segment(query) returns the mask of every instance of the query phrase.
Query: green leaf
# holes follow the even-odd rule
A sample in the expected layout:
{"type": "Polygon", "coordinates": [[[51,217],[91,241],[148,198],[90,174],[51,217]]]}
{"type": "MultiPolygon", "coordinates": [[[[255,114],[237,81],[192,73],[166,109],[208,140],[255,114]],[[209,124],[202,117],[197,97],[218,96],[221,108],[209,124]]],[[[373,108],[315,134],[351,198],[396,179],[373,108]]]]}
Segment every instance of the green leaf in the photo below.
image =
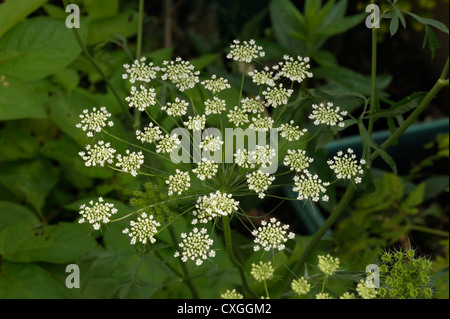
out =
{"type": "Polygon", "coordinates": [[[305,48],[304,44],[300,43],[296,40],[292,39],[291,35],[294,32],[301,34],[306,34],[306,29],[305,18],[291,2],[287,0],[271,0],[269,7],[270,15],[275,36],[278,42],[287,49],[291,50],[293,54],[302,52],[305,48]]]}
{"type": "Polygon", "coordinates": [[[427,18],[423,18],[411,12],[405,11],[400,11],[402,12],[409,15],[422,24],[432,26],[437,29],[445,33],[449,34],[449,30],[447,26],[441,22],[440,22],[436,20],[427,18]]]}
{"type": "MultiPolygon", "coordinates": [[[[34,81],[45,77],[57,71],[62,69],[72,62],[80,54],[81,50],[77,42],[73,31],[65,26],[65,21],[46,17],[38,17],[26,20],[18,24],[0,39],[0,74],[4,72],[8,73],[26,81],[34,81]]],[[[87,28],[82,24],[81,32],[87,28]]]]}
{"type": "Polygon", "coordinates": [[[0,37],[10,29],[16,24],[26,17],[31,13],[37,9],[49,0],[8,0],[10,1],[3,2],[0,6],[0,37]]]}
{"type": "Polygon", "coordinates": [[[329,37],[339,34],[344,33],[349,30],[360,24],[366,17],[366,13],[358,14],[342,18],[332,23],[326,27],[318,30],[317,29],[316,36],[329,37]]]}
{"type": "Polygon", "coordinates": [[[166,60],[170,60],[172,56],[173,52],[173,48],[163,48],[165,49],[160,49],[152,52],[146,55],[155,65],[160,65],[166,60]]]}
{"type": "Polygon", "coordinates": [[[90,225],[82,225],[75,223],[68,223],[62,222],[56,225],[43,226],[31,220],[21,220],[10,224],[0,230],[0,253],[4,260],[19,262],[49,262],[62,264],[76,262],[82,257],[89,252],[101,248],[93,236],[89,235],[90,225]]]}
{"type": "Polygon", "coordinates": [[[4,201],[0,201],[0,231],[7,226],[15,222],[20,221],[27,220],[33,223],[38,224],[39,220],[34,213],[25,207],[12,202],[4,201]]]}
{"type": "Polygon", "coordinates": [[[395,161],[392,158],[388,153],[375,142],[373,141],[365,127],[361,121],[358,125],[360,129],[362,139],[364,144],[369,146],[377,152],[383,160],[387,163],[394,173],[395,174],[397,174],[397,169],[395,161]]]}
{"type": "Polygon", "coordinates": [[[442,47],[437,36],[433,30],[427,25],[425,26],[426,32],[425,39],[428,39],[428,43],[432,54],[432,59],[434,59],[435,55],[437,50],[442,47]]]}
{"type": "Polygon", "coordinates": [[[421,183],[421,184],[414,188],[414,190],[410,193],[406,199],[402,201],[401,206],[410,214],[414,214],[418,212],[417,206],[419,206],[423,202],[425,195],[426,184],[425,183],[421,183]]]}
{"type": "Polygon", "coordinates": [[[132,36],[136,34],[137,30],[138,23],[137,12],[133,11],[127,11],[111,17],[90,21],[86,44],[91,45],[107,41],[115,34],[119,34],[127,38],[132,36]]]}
{"type": "Polygon", "coordinates": [[[395,117],[401,115],[417,107],[423,99],[426,96],[427,92],[416,92],[394,104],[389,109],[377,111],[370,115],[365,118],[395,117]]]}
{"type": "Polygon", "coordinates": [[[40,211],[44,204],[46,198],[51,189],[55,186],[58,181],[59,175],[59,168],[53,166],[51,162],[43,158],[39,158],[32,161],[5,162],[0,164],[0,182],[13,193],[23,198],[37,210],[40,211]]]}
{"type": "Polygon", "coordinates": [[[14,76],[2,72],[0,63],[0,120],[7,120],[27,118],[46,118],[46,113],[40,99],[38,99],[34,92],[26,83],[14,76]]]}
{"type": "Polygon", "coordinates": [[[65,281],[58,281],[49,273],[43,268],[34,264],[24,264],[5,261],[1,264],[0,273],[0,299],[63,299],[72,298],[74,291],[67,288],[64,284],[65,281]]]}
{"type": "Polygon", "coordinates": [[[19,128],[17,121],[11,121],[4,124],[4,127],[0,131],[0,161],[7,160],[29,159],[34,157],[38,154],[38,150],[40,146],[37,140],[34,136],[28,132],[19,128]]]}
{"type": "Polygon", "coordinates": [[[392,38],[396,33],[398,31],[399,23],[399,15],[401,15],[401,14],[398,8],[394,7],[394,10],[391,18],[390,27],[390,34],[392,38]]]}
{"type": "Polygon", "coordinates": [[[118,12],[119,6],[119,0],[83,0],[84,5],[85,5],[84,9],[88,12],[89,15],[93,20],[115,16],[118,12]]]}
{"type": "Polygon", "coordinates": [[[219,56],[218,52],[213,54],[207,54],[194,59],[190,60],[191,64],[195,67],[196,70],[201,70],[216,61],[219,56]]]}

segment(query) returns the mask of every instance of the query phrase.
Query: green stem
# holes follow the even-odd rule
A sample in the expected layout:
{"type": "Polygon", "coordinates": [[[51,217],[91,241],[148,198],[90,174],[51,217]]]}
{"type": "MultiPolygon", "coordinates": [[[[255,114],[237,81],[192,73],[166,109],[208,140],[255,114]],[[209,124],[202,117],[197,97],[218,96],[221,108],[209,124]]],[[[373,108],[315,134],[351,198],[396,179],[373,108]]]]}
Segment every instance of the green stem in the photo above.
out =
{"type": "Polygon", "coordinates": [[[240,261],[236,257],[233,248],[231,235],[230,222],[228,216],[223,216],[222,219],[226,250],[231,262],[232,262],[239,272],[241,280],[244,290],[248,293],[254,298],[258,298],[258,296],[252,291],[248,285],[246,278],[245,273],[243,266],[240,261]]]}
{"type": "MultiPolygon", "coordinates": [[[[179,259],[180,264],[182,268],[183,276],[183,281],[184,281],[191,292],[192,296],[196,299],[200,299],[199,295],[196,289],[191,280],[188,269],[187,268],[185,263],[179,259]]],[[[172,225],[171,224],[168,228],[171,239],[174,245],[177,246],[177,240],[175,232],[172,225]]]]}
{"type": "Polygon", "coordinates": [[[117,92],[109,80],[106,75],[100,67],[96,62],[92,56],[83,42],[77,28],[72,29],[75,35],[77,41],[83,53],[90,62],[94,67],[103,79],[106,84],[112,92],[114,96],[124,111],[124,112],[131,121],[133,121],[133,117],[132,116],[129,112],[128,108],[123,101],[119,96],[117,92]]]}
{"type": "MultiPolygon", "coordinates": [[[[143,30],[143,26],[144,4],[144,0],[139,0],[138,22],[137,37],[136,59],[140,59],[142,55],[142,46],[143,30]]],[[[140,127],[141,119],[141,113],[137,111],[135,111],[134,116],[134,121],[133,128],[136,129],[140,127]]]]}
{"type": "Polygon", "coordinates": [[[246,63],[244,63],[243,66],[242,75],[240,91],[239,99],[238,103],[238,107],[240,107],[242,96],[244,83],[245,75],[245,69],[246,63]]]}
{"type": "MultiPolygon", "coordinates": [[[[372,30],[372,46],[371,69],[371,92],[370,105],[369,114],[371,114],[375,111],[377,99],[376,85],[377,67],[377,28],[373,27],[372,30]]],[[[373,132],[374,118],[369,119],[368,130],[370,136],[373,132]]],[[[371,0],[371,3],[374,4],[374,0],[371,0]]]]}
{"type": "Polygon", "coordinates": [[[432,234],[444,237],[449,237],[449,233],[444,231],[439,230],[430,228],[425,226],[415,225],[411,225],[410,224],[409,229],[412,230],[429,233],[432,234]]]}

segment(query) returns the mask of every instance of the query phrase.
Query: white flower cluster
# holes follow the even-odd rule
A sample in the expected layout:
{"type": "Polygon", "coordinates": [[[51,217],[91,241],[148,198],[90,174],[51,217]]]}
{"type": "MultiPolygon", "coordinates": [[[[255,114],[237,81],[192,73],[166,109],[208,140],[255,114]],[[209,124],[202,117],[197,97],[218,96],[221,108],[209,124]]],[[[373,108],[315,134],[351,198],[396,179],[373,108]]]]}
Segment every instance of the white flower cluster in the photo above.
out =
{"type": "Polygon", "coordinates": [[[261,93],[265,96],[266,100],[266,106],[271,106],[275,108],[280,105],[285,105],[287,104],[289,99],[293,92],[293,90],[289,89],[285,89],[282,84],[278,84],[280,85],[277,87],[269,87],[264,91],[261,93]]]}
{"type": "Polygon", "coordinates": [[[253,39],[248,42],[244,40],[242,44],[239,40],[234,40],[230,46],[231,50],[227,57],[227,58],[238,62],[249,63],[253,60],[266,55],[261,46],[256,45],[256,43],[253,39]]]}
{"type": "Polygon", "coordinates": [[[215,114],[220,114],[224,111],[226,110],[226,104],[225,100],[220,99],[216,97],[215,97],[212,99],[206,100],[205,103],[205,113],[206,115],[215,114]]]}
{"type": "Polygon", "coordinates": [[[128,64],[123,64],[126,71],[122,76],[123,79],[129,79],[130,83],[134,83],[137,81],[145,82],[149,82],[156,77],[157,73],[161,68],[154,66],[152,62],[148,64],[145,63],[146,59],[147,58],[143,57],[138,60],[135,60],[131,66],[128,64]]]}
{"type": "Polygon", "coordinates": [[[262,71],[255,70],[248,73],[249,76],[252,77],[252,81],[258,85],[265,85],[270,86],[272,87],[276,85],[275,83],[273,71],[270,71],[270,68],[266,65],[262,71]]]}
{"type": "Polygon", "coordinates": [[[178,169],[177,169],[175,175],[170,175],[168,180],[164,182],[169,185],[169,189],[168,194],[169,196],[174,194],[175,192],[179,195],[188,190],[191,185],[190,182],[190,177],[188,172],[183,172],[178,169]]]}
{"type": "Polygon", "coordinates": [[[152,143],[160,139],[162,133],[159,127],[150,122],[148,126],[144,128],[144,131],[136,130],[136,138],[142,142],[143,143],[152,143]]]}
{"type": "Polygon", "coordinates": [[[211,179],[217,172],[219,166],[214,161],[203,158],[201,162],[199,162],[197,166],[198,167],[193,170],[194,175],[195,173],[199,179],[203,181],[206,179],[211,179]]]}
{"type": "Polygon", "coordinates": [[[138,172],[137,172],[140,168],[141,165],[144,164],[144,156],[140,150],[138,153],[134,152],[130,152],[129,150],[126,150],[126,155],[124,156],[120,155],[122,154],[117,155],[117,161],[116,166],[121,168],[123,172],[125,172],[130,173],[133,177],[137,176],[138,172]]]}
{"type": "Polygon", "coordinates": [[[275,218],[270,218],[269,222],[262,220],[260,227],[252,232],[252,234],[255,238],[254,240],[255,246],[253,247],[255,251],[259,251],[262,247],[265,251],[269,251],[272,249],[284,250],[285,246],[284,244],[288,239],[292,239],[296,236],[293,232],[286,233],[290,226],[286,225],[281,225],[281,222],[276,220],[275,218]]]}
{"type": "Polygon", "coordinates": [[[341,111],[339,107],[334,107],[334,104],[331,102],[326,103],[328,104],[320,103],[319,105],[315,104],[312,105],[313,109],[312,113],[309,115],[309,119],[314,120],[314,125],[321,125],[321,124],[330,126],[334,126],[338,125],[339,127],[343,127],[346,125],[343,121],[343,116],[347,115],[347,111],[341,111]]]}
{"type": "Polygon", "coordinates": [[[184,91],[193,88],[199,81],[199,71],[195,71],[193,65],[189,61],[185,61],[178,57],[173,61],[163,61],[164,66],[160,70],[164,72],[160,79],[164,80],[170,80],[180,91],[184,91]]]}
{"type": "Polygon", "coordinates": [[[178,148],[181,143],[181,142],[176,134],[171,135],[167,134],[166,135],[160,138],[159,142],[156,147],[156,152],[159,153],[169,153],[178,148]]]}
{"type": "Polygon", "coordinates": [[[248,116],[243,109],[239,109],[236,105],[232,111],[231,109],[227,115],[227,118],[228,116],[230,122],[236,124],[234,125],[239,126],[249,122],[248,116]]]}
{"type": "Polygon", "coordinates": [[[109,117],[111,117],[111,113],[108,112],[104,106],[103,106],[98,110],[94,107],[90,113],[88,109],[83,110],[83,114],[80,114],[81,122],[75,125],[77,128],[81,128],[83,131],[87,131],[87,137],[93,137],[94,133],[101,132],[102,128],[106,126],[112,127],[115,124],[111,121],[108,121],[109,117]]]}
{"type": "Polygon", "coordinates": [[[241,100],[241,105],[244,112],[256,114],[264,112],[264,106],[263,102],[260,97],[261,96],[256,96],[258,97],[252,98],[247,97],[241,100]]]}
{"type": "Polygon", "coordinates": [[[127,235],[131,238],[130,244],[134,245],[139,242],[145,245],[149,240],[150,244],[155,242],[154,236],[158,233],[157,228],[161,224],[154,219],[153,215],[148,215],[144,212],[138,217],[136,221],[130,221],[130,228],[124,228],[123,233],[127,235]]]}
{"type": "Polygon", "coordinates": [[[306,156],[306,151],[299,149],[295,151],[293,150],[288,150],[288,154],[285,156],[283,164],[288,167],[291,169],[289,170],[295,171],[299,173],[308,168],[310,163],[311,163],[315,160],[306,156]]]}
{"type": "Polygon", "coordinates": [[[363,158],[359,162],[356,160],[356,156],[351,148],[347,149],[347,154],[344,155],[343,151],[338,151],[337,156],[334,156],[333,159],[328,160],[327,163],[336,175],[338,179],[354,179],[354,182],[357,184],[361,183],[361,176],[364,172],[361,165],[367,164],[363,158]]]}
{"type": "Polygon", "coordinates": [[[103,197],[99,197],[98,202],[90,201],[88,207],[86,204],[82,204],[79,208],[80,209],[79,213],[81,216],[78,223],[83,223],[87,221],[88,223],[92,224],[93,228],[96,230],[100,229],[101,223],[105,224],[109,222],[112,215],[117,213],[117,209],[115,208],[114,204],[110,203],[104,203],[103,197]]]}
{"type": "MultiPolygon", "coordinates": [[[[319,201],[321,193],[326,193],[326,188],[329,184],[328,182],[324,182],[319,178],[317,174],[313,175],[305,169],[300,176],[296,175],[294,178],[294,182],[295,186],[293,189],[294,192],[298,192],[297,200],[311,200],[315,202],[319,201]]],[[[322,196],[322,201],[328,201],[329,197],[326,195],[322,196]]]]}
{"type": "Polygon", "coordinates": [[[281,137],[282,137],[291,142],[294,141],[298,141],[307,131],[307,129],[300,129],[299,125],[295,126],[294,125],[294,121],[292,120],[287,124],[282,124],[278,129],[278,131],[282,133],[280,133],[281,137]]]}
{"type": "Polygon", "coordinates": [[[230,215],[234,212],[238,210],[239,202],[234,200],[232,197],[232,194],[223,193],[220,190],[198,198],[193,215],[195,218],[192,222],[192,224],[201,223],[206,223],[211,220],[217,217],[230,215]]]}
{"type": "Polygon", "coordinates": [[[271,117],[261,116],[261,114],[258,114],[258,116],[252,118],[252,123],[248,127],[256,131],[267,132],[273,127],[274,121],[271,117]]]}
{"type": "Polygon", "coordinates": [[[231,88],[231,86],[228,82],[228,80],[223,78],[224,77],[216,78],[218,77],[214,74],[213,74],[210,80],[205,80],[200,83],[206,88],[204,89],[206,89],[210,91],[215,95],[223,90],[231,88]]]}
{"type": "Polygon", "coordinates": [[[79,152],[79,154],[83,159],[85,161],[85,165],[89,167],[90,166],[95,166],[99,165],[102,167],[107,163],[112,164],[116,150],[110,146],[110,142],[106,143],[102,140],[92,146],[88,144],[86,147],[86,152],[79,152]]]}
{"type": "Polygon", "coordinates": [[[182,252],[176,251],[173,257],[177,258],[180,257],[183,262],[187,262],[189,260],[195,261],[196,265],[199,266],[209,257],[212,258],[215,256],[215,251],[210,248],[214,242],[207,233],[207,230],[204,228],[200,229],[194,228],[192,232],[186,233],[181,233],[182,242],[178,244],[182,252]]]}
{"type": "Polygon", "coordinates": [[[201,131],[205,129],[206,121],[206,116],[204,115],[197,115],[193,117],[191,116],[188,117],[188,121],[184,122],[184,125],[189,129],[195,131],[201,131]]]}
{"type": "Polygon", "coordinates": [[[187,110],[189,103],[176,97],[174,102],[173,103],[169,102],[164,106],[160,108],[165,111],[169,116],[180,117],[186,115],[187,110]]]}
{"type": "Polygon", "coordinates": [[[141,85],[140,86],[140,91],[134,86],[131,87],[131,91],[130,94],[132,94],[124,99],[128,102],[129,102],[129,106],[137,109],[140,111],[145,111],[148,107],[156,104],[156,98],[155,100],[156,95],[155,90],[154,88],[148,88],[148,90],[145,86],[141,85]]]}
{"type": "Polygon", "coordinates": [[[246,175],[249,190],[252,190],[256,192],[261,199],[265,197],[265,193],[264,193],[269,187],[275,179],[275,177],[267,173],[263,173],[259,170],[254,172],[253,172],[246,175]]]}
{"type": "Polygon", "coordinates": [[[205,137],[199,146],[200,148],[206,151],[210,151],[212,152],[220,150],[224,142],[222,141],[220,136],[215,137],[212,135],[205,137]]]}
{"type": "Polygon", "coordinates": [[[304,57],[299,56],[295,59],[287,55],[283,56],[284,61],[280,62],[279,65],[274,66],[273,69],[280,71],[278,72],[275,78],[277,79],[283,76],[290,79],[292,81],[296,81],[300,83],[306,78],[310,78],[314,75],[309,71],[310,67],[309,62],[310,61],[309,57],[304,57]]]}

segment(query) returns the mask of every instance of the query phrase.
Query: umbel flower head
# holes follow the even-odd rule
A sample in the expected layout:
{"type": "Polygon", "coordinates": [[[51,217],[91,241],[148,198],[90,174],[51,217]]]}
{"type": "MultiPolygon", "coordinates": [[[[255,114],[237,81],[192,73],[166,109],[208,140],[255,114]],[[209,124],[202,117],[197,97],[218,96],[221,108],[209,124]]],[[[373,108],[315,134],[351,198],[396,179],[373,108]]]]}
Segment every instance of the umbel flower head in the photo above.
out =
{"type": "Polygon", "coordinates": [[[122,156],[121,154],[117,155],[117,161],[116,166],[121,168],[123,172],[125,172],[129,173],[133,176],[137,176],[137,172],[142,164],[144,163],[144,156],[140,150],[138,153],[127,150],[126,153],[128,155],[122,156]]]}
{"type": "Polygon", "coordinates": [[[298,295],[302,295],[306,294],[310,291],[311,287],[311,286],[308,282],[304,277],[300,277],[302,278],[294,279],[291,284],[291,289],[298,295]]]}
{"type": "Polygon", "coordinates": [[[169,153],[178,148],[181,143],[176,134],[171,135],[167,134],[165,136],[160,138],[159,142],[156,147],[156,152],[159,153],[169,153]]]}
{"type": "Polygon", "coordinates": [[[330,255],[329,254],[325,256],[321,255],[318,256],[318,267],[321,272],[328,276],[331,276],[338,269],[340,264],[340,260],[338,258],[334,258],[330,255]]]}
{"type": "Polygon", "coordinates": [[[100,229],[101,222],[105,224],[109,222],[112,215],[117,213],[117,209],[115,208],[114,204],[110,203],[105,203],[102,197],[98,197],[98,202],[90,201],[89,202],[90,207],[83,203],[80,207],[80,212],[81,218],[79,219],[79,223],[83,223],[87,221],[88,223],[92,224],[93,228],[96,230],[100,229]]]}
{"type": "Polygon", "coordinates": [[[363,280],[361,280],[358,284],[356,288],[356,290],[363,300],[364,299],[375,299],[377,296],[378,292],[376,288],[374,287],[369,287],[367,286],[365,281],[363,280]]]}
{"type": "Polygon", "coordinates": [[[285,89],[282,84],[279,84],[279,87],[268,88],[264,91],[261,93],[265,96],[266,102],[266,106],[271,106],[275,108],[278,106],[287,104],[289,99],[293,92],[293,90],[289,89],[285,89]]]}
{"type": "Polygon", "coordinates": [[[195,131],[201,131],[205,129],[206,122],[206,118],[205,115],[197,115],[193,117],[191,116],[188,117],[188,121],[183,123],[189,129],[195,131]]]}
{"type": "Polygon", "coordinates": [[[162,133],[159,127],[150,122],[148,126],[144,128],[144,131],[136,130],[136,138],[142,142],[143,143],[152,143],[160,139],[162,133]]]}
{"type": "Polygon", "coordinates": [[[221,294],[221,298],[224,299],[243,299],[243,295],[237,292],[236,289],[230,290],[227,289],[225,293],[221,294]]]}
{"type": "Polygon", "coordinates": [[[130,244],[134,245],[138,242],[145,244],[149,241],[154,244],[155,240],[154,236],[158,233],[157,229],[160,225],[160,223],[154,220],[153,215],[148,215],[144,212],[138,217],[136,221],[130,221],[130,228],[124,228],[123,233],[127,235],[131,238],[130,244]]]}
{"type": "Polygon", "coordinates": [[[340,107],[334,107],[334,104],[331,102],[326,103],[328,104],[320,103],[319,105],[315,104],[312,105],[313,109],[312,113],[309,115],[309,119],[314,120],[314,125],[321,125],[321,124],[330,126],[334,126],[339,125],[337,126],[344,128],[345,124],[342,117],[347,115],[347,111],[340,111],[340,107]]]}
{"type": "Polygon", "coordinates": [[[198,163],[197,168],[193,169],[193,173],[201,180],[210,179],[216,174],[219,166],[211,160],[209,160],[205,158],[203,158],[201,162],[198,163]]]}
{"type": "Polygon", "coordinates": [[[265,56],[265,52],[261,46],[257,46],[255,41],[253,39],[249,41],[245,41],[241,44],[240,40],[234,40],[230,46],[231,50],[227,57],[229,59],[239,62],[243,62],[250,63],[254,59],[265,56]]]}
{"type": "Polygon", "coordinates": [[[251,275],[258,281],[264,281],[269,279],[273,276],[274,270],[274,269],[271,262],[267,262],[259,261],[259,264],[252,263],[251,275]]]}
{"type": "Polygon", "coordinates": [[[247,113],[251,113],[256,114],[265,112],[264,111],[264,104],[260,97],[258,96],[254,98],[251,98],[247,97],[241,100],[241,104],[243,111],[247,113]]]}
{"type": "Polygon", "coordinates": [[[264,146],[260,145],[256,145],[254,150],[248,153],[248,160],[250,163],[254,163],[264,168],[268,167],[272,165],[272,161],[276,155],[276,151],[268,145],[264,146]]]}
{"type": "Polygon", "coordinates": [[[216,217],[231,215],[234,212],[238,210],[239,202],[234,200],[232,197],[232,194],[223,193],[217,189],[217,191],[200,197],[197,199],[197,203],[193,212],[193,216],[196,218],[192,221],[192,224],[201,223],[206,223],[216,217]]]}
{"type": "Polygon", "coordinates": [[[178,117],[186,114],[189,103],[176,97],[174,102],[173,103],[169,102],[164,106],[160,108],[165,111],[170,116],[178,117]]]}
{"type": "Polygon", "coordinates": [[[174,175],[170,175],[168,180],[164,182],[169,185],[169,189],[168,194],[169,196],[174,194],[175,192],[179,195],[188,190],[191,185],[190,182],[190,177],[188,172],[183,172],[178,169],[176,169],[176,174],[174,175]]]}
{"type": "Polygon", "coordinates": [[[231,109],[227,115],[227,118],[228,116],[230,122],[235,124],[237,127],[249,122],[248,116],[243,109],[239,109],[236,105],[232,111],[231,109]]]}
{"type": "Polygon", "coordinates": [[[216,97],[215,97],[212,99],[206,100],[205,103],[205,113],[206,115],[215,114],[220,114],[224,111],[226,110],[226,104],[225,100],[220,99],[216,97]]]}
{"type": "Polygon", "coordinates": [[[126,71],[122,76],[123,79],[129,79],[130,83],[134,83],[136,81],[149,82],[156,77],[157,72],[160,68],[152,65],[154,64],[151,62],[148,64],[145,63],[146,59],[147,58],[143,57],[138,60],[135,60],[131,66],[128,64],[123,64],[126,71]]]}
{"type": "Polygon", "coordinates": [[[279,130],[281,136],[289,141],[298,141],[307,131],[307,129],[300,129],[299,125],[295,126],[294,125],[294,121],[292,120],[287,124],[283,124],[278,128],[278,132],[279,130]]]}
{"type": "Polygon", "coordinates": [[[175,84],[180,91],[184,91],[193,88],[199,81],[199,71],[195,71],[194,66],[188,61],[183,61],[180,57],[176,57],[175,61],[163,61],[164,67],[160,70],[164,72],[160,79],[164,80],[168,80],[175,84]]]}
{"type": "MultiPolygon", "coordinates": [[[[295,186],[293,189],[294,192],[298,192],[298,196],[297,199],[302,200],[311,200],[315,202],[319,201],[321,193],[326,193],[326,187],[330,184],[327,182],[323,182],[319,178],[317,174],[313,175],[305,169],[300,176],[296,175],[294,178],[294,182],[295,186]]],[[[322,196],[322,201],[328,201],[329,197],[326,195],[322,196]]]]}
{"type": "Polygon", "coordinates": [[[284,157],[284,161],[283,164],[288,167],[291,169],[289,170],[295,171],[299,173],[308,168],[310,163],[311,163],[315,160],[306,156],[306,151],[299,149],[295,150],[288,150],[288,154],[284,157]]]}
{"type": "Polygon", "coordinates": [[[83,114],[80,114],[81,122],[75,125],[77,128],[81,128],[83,131],[87,131],[87,137],[93,137],[94,132],[101,132],[102,128],[108,125],[111,127],[115,124],[113,122],[108,120],[111,115],[103,105],[99,110],[94,107],[90,113],[88,109],[83,109],[83,114]]]}
{"type": "Polygon", "coordinates": [[[272,249],[284,250],[285,246],[284,244],[288,239],[292,239],[296,236],[293,232],[286,233],[290,226],[286,225],[281,225],[281,223],[274,218],[271,218],[269,222],[261,221],[261,225],[258,229],[253,231],[252,234],[255,237],[254,242],[255,243],[254,250],[257,251],[262,247],[265,251],[269,251],[272,249]]]}
{"type": "Polygon", "coordinates": [[[181,233],[182,242],[178,244],[182,252],[176,251],[174,255],[175,258],[180,257],[183,262],[187,262],[189,260],[195,261],[196,265],[199,266],[209,257],[215,257],[215,251],[211,249],[212,244],[213,246],[213,241],[207,233],[207,230],[204,228],[200,229],[194,228],[192,232],[186,233],[181,233]]]}
{"type": "Polygon", "coordinates": [[[92,146],[88,144],[86,147],[86,152],[79,152],[79,154],[85,162],[85,166],[95,166],[99,165],[102,167],[107,163],[112,164],[116,150],[110,146],[110,142],[106,143],[102,140],[92,146]]]}
{"type": "Polygon", "coordinates": [[[263,85],[272,86],[272,87],[276,85],[274,79],[273,71],[270,71],[269,67],[265,66],[264,69],[260,71],[256,70],[252,71],[247,74],[251,77],[252,77],[252,81],[258,85],[263,85]]]}
{"type": "Polygon", "coordinates": [[[270,117],[262,116],[259,113],[257,117],[252,118],[252,123],[248,127],[256,131],[264,132],[268,132],[273,126],[274,120],[270,117]]]}
{"type": "Polygon", "coordinates": [[[131,87],[130,95],[124,99],[129,103],[129,107],[133,107],[141,111],[145,111],[148,107],[156,104],[156,98],[155,100],[156,94],[154,88],[148,88],[148,89],[144,86],[140,84],[140,91],[134,86],[131,87]]]}
{"type": "Polygon", "coordinates": [[[259,170],[254,172],[253,172],[246,175],[248,185],[249,189],[255,191],[261,199],[265,197],[265,192],[275,179],[275,177],[270,175],[269,173],[264,173],[259,170]]]}
{"type": "Polygon", "coordinates": [[[217,78],[216,74],[213,74],[210,80],[205,80],[200,83],[208,90],[211,91],[214,95],[226,89],[232,88],[231,87],[231,86],[228,82],[228,80],[223,78],[224,77],[217,78]]]}
{"type": "Polygon", "coordinates": [[[199,147],[204,150],[206,151],[210,151],[212,152],[220,150],[224,142],[222,141],[220,136],[215,136],[212,135],[205,137],[202,142],[201,142],[199,147]]]}
{"type": "Polygon", "coordinates": [[[361,176],[364,172],[361,166],[367,163],[363,158],[359,162],[356,160],[356,156],[351,148],[347,149],[347,154],[344,155],[343,151],[338,151],[337,156],[334,156],[333,159],[327,161],[327,163],[334,172],[338,179],[354,179],[355,184],[361,183],[361,176]]]}
{"type": "Polygon", "coordinates": [[[284,55],[284,60],[277,65],[272,68],[279,71],[276,76],[276,80],[282,76],[288,78],[292,81],[296,81],[300,83],[306,78],[310,78],[314,75],[309,71],[310,67],[309,62],[310,61],[309,57],[304,57],[299,56],[295,59],[287,55],[284,55]]]}

